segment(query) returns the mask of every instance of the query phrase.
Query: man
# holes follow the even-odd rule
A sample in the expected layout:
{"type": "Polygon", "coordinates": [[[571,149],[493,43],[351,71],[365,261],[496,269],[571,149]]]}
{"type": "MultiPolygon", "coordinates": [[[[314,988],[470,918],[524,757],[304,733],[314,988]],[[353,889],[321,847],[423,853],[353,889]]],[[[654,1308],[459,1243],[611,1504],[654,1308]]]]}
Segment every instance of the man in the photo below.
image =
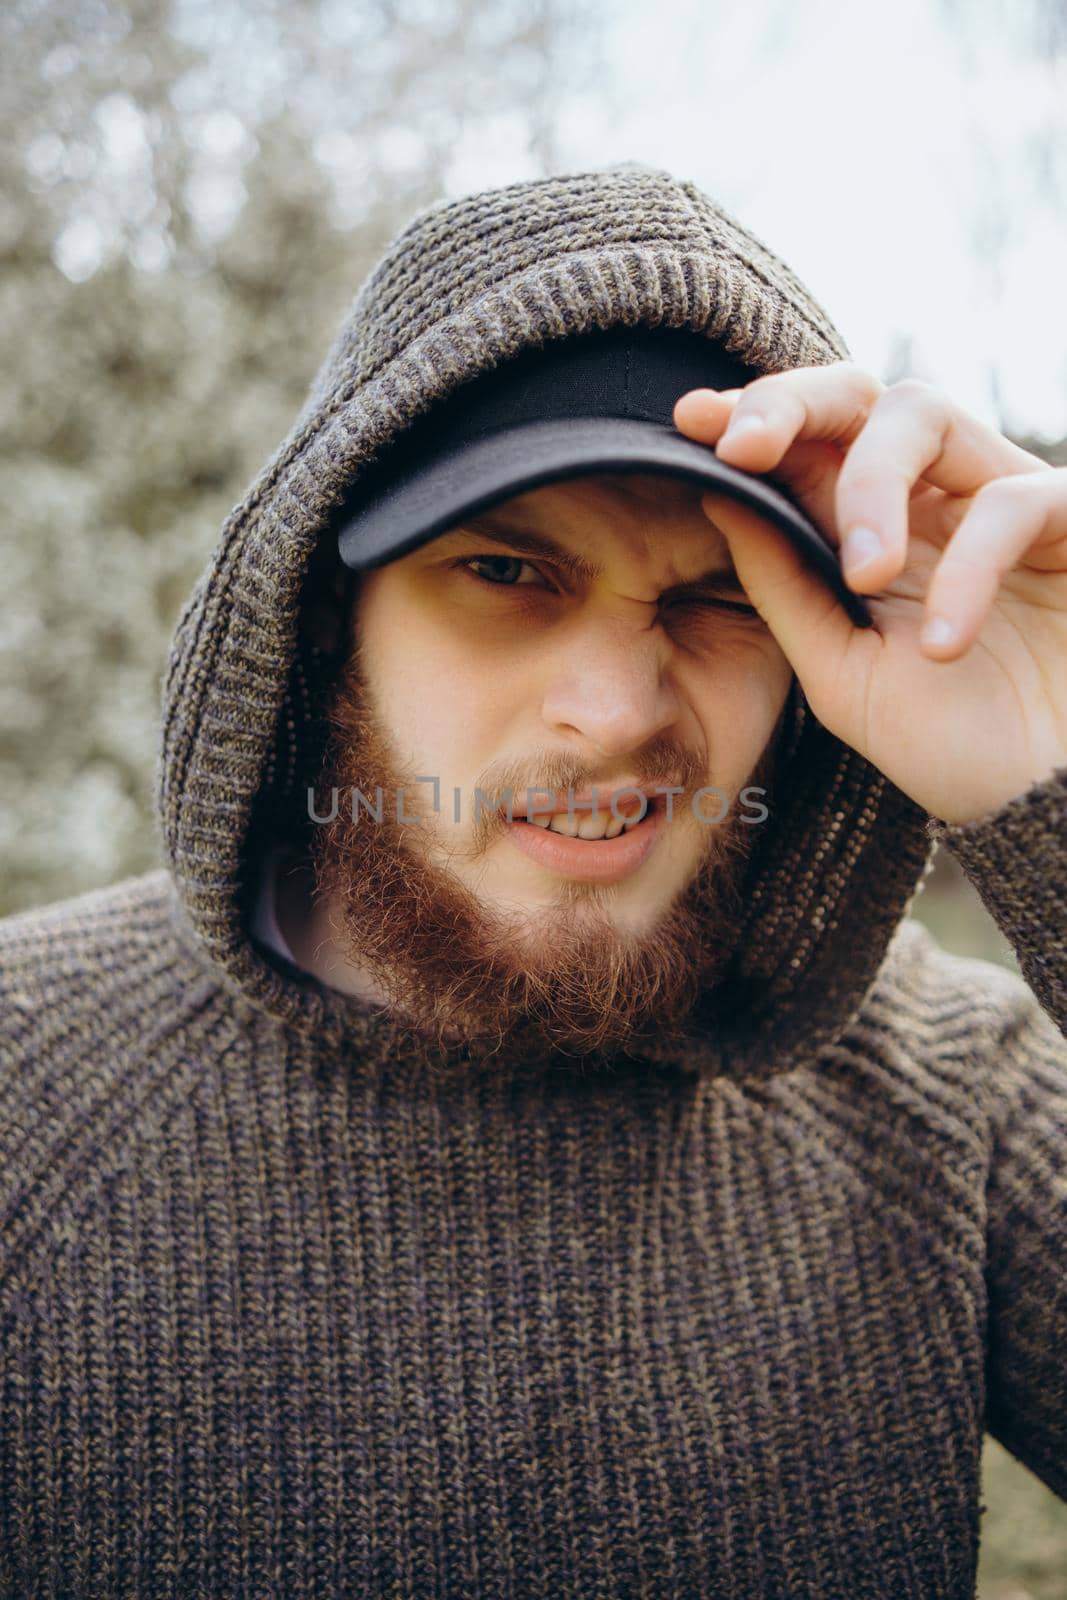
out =
{"type": "Polygon", "coordinates": [[[227,523],[215,558],[179,624],[166,685],[160,789],[167,871],[5,924],[2,1586],[8,1594],[972,1596],[984,1427],[1067,1495],[1067,1398],[1060,1354],[1067,1331],[1067,939],[1067,485],[1056,473],[919,385],[884,387],[849,365],[833,327],[788,269],[690,184],[632,166],[503,189],[429,211],[398,238],[360,295],[291,435],[227,523]],[[1025,978],[944,955],[906,914],[936,837],[954,851],[1014,946],[1025,978]]]}

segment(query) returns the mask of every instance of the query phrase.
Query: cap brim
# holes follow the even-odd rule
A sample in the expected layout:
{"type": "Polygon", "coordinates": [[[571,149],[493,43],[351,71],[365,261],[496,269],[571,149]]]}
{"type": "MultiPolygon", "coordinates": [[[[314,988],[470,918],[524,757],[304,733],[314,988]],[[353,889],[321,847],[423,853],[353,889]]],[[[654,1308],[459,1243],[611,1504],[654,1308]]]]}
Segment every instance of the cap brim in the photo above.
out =
{"type": "Polygon", "coordinates": [[[660,423],[630,418],[571,418],[526,424],[479,438],[395,473],[348,517],[338,533],[338,549],[344,564],[359,572],[396,559],[502,500],[559,480],[601,472],[665,473],[736,498],[785,533],[813,571],[825,581],[856,626],[869,627],[872,619],[863,599],[847,587],[835,551],[811,521],[778,489],[764,479],[721,462],[712,450],[660,423]]]}

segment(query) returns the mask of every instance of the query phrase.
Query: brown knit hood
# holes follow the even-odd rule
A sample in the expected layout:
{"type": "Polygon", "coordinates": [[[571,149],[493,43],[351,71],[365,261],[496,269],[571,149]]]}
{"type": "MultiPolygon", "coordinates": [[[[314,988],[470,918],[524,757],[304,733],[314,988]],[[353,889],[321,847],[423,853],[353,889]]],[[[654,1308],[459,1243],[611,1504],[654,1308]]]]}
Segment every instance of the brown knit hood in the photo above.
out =
{"type": "MultiPolygon", "coordinates": [[[[397,238],[353,304],[292,431],[224,525],[215,554],[178,624],[165,686],[159,800],[166,851],[190,937],[230,985],[295,1026],[333,1027],[342,1001],[290,982],[259,957],[247,934],[248,893],[255,868],[250,841],[266,810],[294,801],[307,775],[310,716],[298,624],[307,568],[363,474],[415,420],[467,381],[527,347],[611,325],[669,326],[703,331],[762,372],[830,362],[848,355],[839,334],[793,273],[694,186],[657,171],[629,165],[598,172],[516,185],[429,209],[397,238]]],[[[798,1064],[840,1033],[863,999],[922,875],[930,848],[926,815],[867,763],[820,727],[800,700],[790,758],[750,864],[746,922],[731,981],[731,1015],[702,1046],[703,1070],[761,1075],[798,1064]]]]}

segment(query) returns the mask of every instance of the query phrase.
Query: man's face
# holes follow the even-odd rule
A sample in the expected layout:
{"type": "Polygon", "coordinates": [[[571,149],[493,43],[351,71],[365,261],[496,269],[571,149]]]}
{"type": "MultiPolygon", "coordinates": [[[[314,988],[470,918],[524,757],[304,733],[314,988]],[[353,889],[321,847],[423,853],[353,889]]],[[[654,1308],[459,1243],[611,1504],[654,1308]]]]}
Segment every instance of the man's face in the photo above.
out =
{"type": "Polygon", "coordinates": [[[631,476],[574,480],[522,494],[361,579],[354,620],[356,653],[334,710],[337,735],[329,779],[342,790],[338,819],[319,833],[320,882],[334,903],[334,926],[351,959],[373,971],[391,997],[445,1039],[470,1034],[578,1053],[633,1041],[641,1026],[677,1024],[730,953],[740,877],[759,830],[757,797],[740,798],[746,783],[772,783],[773,749],[791,679],[789,662],[736,583],[724,540],[701,511],[698,490],[677,479],[631,476]],[[355,823],[347,801],[353,785],[371,800],[382,785],[383,824],[361,809],[355,823]],[[610,796],[622,788],[644,791],[618,800],[613,815],[610,796]],[[598,789],[599,816],[584,803],[598,789]]]}

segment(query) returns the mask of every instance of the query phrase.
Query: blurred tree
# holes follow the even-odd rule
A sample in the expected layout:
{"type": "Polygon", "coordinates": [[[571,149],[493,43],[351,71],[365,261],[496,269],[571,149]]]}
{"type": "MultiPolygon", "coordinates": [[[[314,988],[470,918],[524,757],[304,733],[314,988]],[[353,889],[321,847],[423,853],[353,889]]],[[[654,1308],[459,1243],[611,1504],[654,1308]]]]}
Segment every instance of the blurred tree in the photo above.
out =
{"type": "Polygon", "coordinates": [[[288,427],[347,302],[394,227],[439,194],[464,152],[503,142],[512,169],[536,173],[551,165],[555,99],[574,80],[583,12],[562,0],[410,0],[403,12],[386,0],[19,0],[0,14],[0,357],[0,451],[5,483],[0,548],[6,598],[0,626],[0,914],[83,890],[156,863],[150,780],[156,751],[157,685],[173,621],[227,510],[288,427]]]}

